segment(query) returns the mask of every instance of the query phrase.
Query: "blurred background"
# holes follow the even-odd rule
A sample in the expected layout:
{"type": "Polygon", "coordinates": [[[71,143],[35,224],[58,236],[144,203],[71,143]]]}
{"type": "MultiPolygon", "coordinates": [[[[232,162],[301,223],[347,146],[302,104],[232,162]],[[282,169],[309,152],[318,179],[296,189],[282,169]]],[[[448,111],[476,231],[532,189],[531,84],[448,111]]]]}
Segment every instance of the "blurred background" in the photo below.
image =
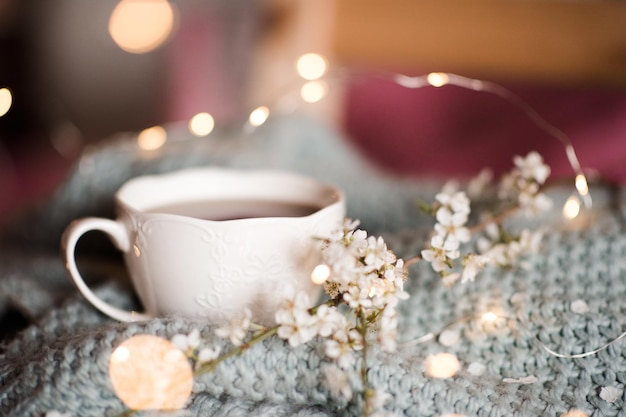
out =
{"type": "Polygon", "coordinates": [[[0,0],[0,225],[14,213],[44,199],[62,181],[83,152],[121,132],[138,132],[153,126],[187,121],[203,113],[209,134],[213,125],[238,126],[256,109],[273,102],[286,91],[299,91],[309,106],[297,108],[341,131],[363,156],[382,169],[404,176],[475,175],[484,165],[507,170],[512,156],[536,149],[543,153],[557,176],[572,175],[562,144],[531,123],[524,112],[497,96],[451,86],[408,89],[399,85],[393,74],[421,75],[440,70],[495,82],[507,87],[572,139],[584,168],[615,181],[626,181],[626,2],[617,0],[385,0],[100,0],[92,3],[81,0],[0,0]],[[301,84],[308,79],[297,67],[298,59],[309,52],[321,59],[326,83],[312,85],[307,98],[301,84]]]}

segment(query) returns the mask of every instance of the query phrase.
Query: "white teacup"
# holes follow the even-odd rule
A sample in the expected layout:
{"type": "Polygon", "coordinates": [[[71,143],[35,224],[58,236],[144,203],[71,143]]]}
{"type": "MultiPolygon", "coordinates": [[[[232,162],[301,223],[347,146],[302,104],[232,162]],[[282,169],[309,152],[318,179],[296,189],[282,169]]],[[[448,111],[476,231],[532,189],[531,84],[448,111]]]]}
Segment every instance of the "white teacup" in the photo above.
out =
{"type": "Polygon", "coordinates": [[[341,225],[345,214],[345,197],[339,188],[294,173],[275,171],[240,171],[216,168],[195,168],[168,174],[134,178],[123,185],[116,194],[117,220],[98,218],[79,219],[67,227],[62,240],[63,252],[70,277],[87,300],[104,313],[119,321],[134,321],[174,313],[207,318],[211,322],[223,322],[249,307],[256,321],[267,324],[274,323],[274,312],[292,291],[307,290],[313,301],[320,293],[320,286],[311,282],[310,273],[319,261],[320,241],[314,237],[327,236],[341,225]],[[133,285],[144,308],[144,313],[121,310],[100,299],[88,288],[78,270],[75,258],[75,247],[81,236],[92,229],[106,233],[123,254],[133,285]]]}

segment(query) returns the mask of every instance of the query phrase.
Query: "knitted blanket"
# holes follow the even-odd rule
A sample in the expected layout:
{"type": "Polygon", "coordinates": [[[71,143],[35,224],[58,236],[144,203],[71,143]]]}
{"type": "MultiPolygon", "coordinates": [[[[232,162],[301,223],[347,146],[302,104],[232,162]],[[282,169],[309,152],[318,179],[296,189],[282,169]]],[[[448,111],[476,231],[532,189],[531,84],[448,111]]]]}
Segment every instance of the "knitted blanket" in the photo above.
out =
{"type": "MultiPolygon", "coordinates": [[[[506,270],[487,269],[473,282],[446,289],[427,264],[412,267],[406,288],[411,298],[402,302],[398,352],[391,354],[372,350],[369,362],[370,384],[391,394],[385,409],[400,416],[442,416],[450,413],[471,416],[558,416],[577,409],[591,416],[625,416],[626,342],[620,340],[595,354],[573,359],[549,353],[548,349],[568,356],[590,351],[614,340],[626,330],[626,237],[624,222],[625,203],[622,194],[593,189],[597,216],[582,228],[569,228],[554,216],[541,253],[527,258],[520,267],[506,270]],[[430,378],[424,372],[424,360],[438,352],[454,353],[460,362],[460,370],[452,378],[430,378]],[[488,310],[509,318],[487,329],[472,318],[488,310]]],[[[113,217],[112,195],[124,181],[136,175],[163,172],[190,166],[209,165],[242,168],[285,168],[339,184],[346,192],[349,217],[360,219],[362,228],[385,237],[390,248],[403,258],[419,253],[432,223],[415,209],[415,197],[430,199],[439,186],[435,181],[396,178],[373,167],[334,132],[303,118],[279,118],[246,135],[231,131],[214,132],[209,139],[193,139],[173,125],[168,129],[170,140],[163,149],[148,154],[137,149],[132,135],[124,135],[85,155],[68,180],[46,204],[17,221],[3,239],[0,255],[0,311],[4,344],[0,351],[0,416],[43,416],[53,411],[79,417],[114,416],[125,413],[125,407],[115,395],[107,372],[112,349],[133,335],[148,333],[168,338],[197,329],[210,335],[212,327],[200,321],[174,316],[130,324],[111,321],[86,302],[71,285],[57,252],[61,233],[71,220],[89,215],[113,217]],[[17,333],[9,333],[9,325],[18,319],[28,325],[17,333]]],[[[195,380],[192,394],[181,416],[358,416],[362,407],[358,396],[348,400],[331,388],[322,371],[329,359],[324,356],[321,341],[294,348],[278,338],[270,338],[195,380]]],[[[100,297],[122,308],[138,308],[122,267],[104,242],[87,240],[81,249],[91,262],[84,273],[100,297]]],[[[557,190],[554,197],[563,199],[568,194],[557,190]]]]}

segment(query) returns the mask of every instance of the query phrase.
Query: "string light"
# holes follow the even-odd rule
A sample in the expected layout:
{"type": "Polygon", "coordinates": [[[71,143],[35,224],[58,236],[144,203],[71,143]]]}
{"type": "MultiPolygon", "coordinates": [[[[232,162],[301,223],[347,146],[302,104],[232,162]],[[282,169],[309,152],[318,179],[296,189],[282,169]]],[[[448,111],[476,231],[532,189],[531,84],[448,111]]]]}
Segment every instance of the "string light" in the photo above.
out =
{"type": "Polygon", "coordinates": [[[493,322],[497,320],[498,318],[498,317],[495,313],[491,312],[486,312],[481,316],[481,320],[485,322],[493,322]]]}
{"type": "Polygon", "coordinates": [[[428,356],[424,362],[424,372],[427,377],[442,379],[454,377],[461,367],[458,359],[454,354],[448,353],[440,353],[428,356]]]}
{"type": "Polygon", "coordinates": [[[585,176],[580,174],[579,173],[576,177],[575,182],[576,187],[580,195],[587,195],[589,190],[587,180],[585,176]]]}
{"type": "Polygon", "coordinates": [[[432,85],[423,77],[415,77],[407,76],[403,74],[395,74],[393,77],[393,81],[397,84],[405,88],[414,89],[423,87],[427,85],[432,85]]]}
{"type": "Polygon", "coordinates": [[[573,409],[561,415],[560,417],[589,417],[589,415],[583,411],[582,410],[574,409],[573,409]]]}
{"type": "Polygon", "coordinates": [[[327,70],[327,60],[322,55],[314,53],[308,53],[303,55],[297,60],[296,67],[299,75],[306,80],[316,80],[324,76],[327,70]]]}
{"type": "Polygon", "coordinates": [[[122,0],[115,7],[109,19],[109,34],[117,45],[124,51],[137,54],[149,52],[157,48],[167,40],[173,31],[175,19],[175,11],[167,0],[153,0],[149,1],[137,0],[122,0]]]}
{"type": "Polygon", "coordinates": [[[193,382],[193,373],[189,362],[183,352],[178,349],[168,340],[152,335],[145,334],[131,337],[118,346],[112,353],[109,360],[109,376],[116,394],[124,404],[133,410],[174,410],[179,409],[185,405],[191,393],[193,382]]]}
{"type": "Polygon", "coordinates": [[[568,198],[565,203],[562,210],[563,216],[567,219],[574,219],[579,215],[581,206],[580,201],[577,196],[573,195],[568,198]]]}
{"type": "Polygon", "coordinates": [[[201,137],[209,135],[213,130],[215,125],[214,118],[210,114],[205,112],[201,112],[192,117],[190,121],[188,126],[191,133],[196,136],[201,137]]]}
{"type": "Polygon", "coordinates": [[[313,283],[318,284],[323,284],[330,277],[331,271],[329,265],[321,264],[316,266],[313,270],[311,274],[311,279],[313,283]]]}
{"type": "Polygon", "coordinates": [[[7,88],[0,88],[0,117],[4,116],[10,109],[11,108],[13,99],[11,91],[7,88]]]}
{"type": "Polygon", "coordinates": [[[570,138],[563,132],[547,121],[531,106],[511,91],[495,83],[471,78],[449,73],[434,72],[423,76],[407,76],[403,74],[392,74],[389,78],[397,84],[406,88],[414,89],[421,88],[428,85],[436,87],[441,87],[445,85],[452,85],[474,91],[485,92],[496,95],[514,105],[523,111],[537,127],[561,142],[565,148],[566,155],[569,163],[576,175],[576,188],[583,200],[586,207],[591,208],[592,200],[587,187],[587,179],[582,169],[578,158],[570,138]]]}
{"type": "Polygon", "coordinates": [[[110,359],[111,363],[123,363],[128,360],[130,356],[130,352],[128,348],[125,346],[118,346],[120,347],[116,348],[112,354],[110,359]]]}
{"type": "Polygon", "coordinates": [[[444,73],[434,72],[436,73],[431,73],[427,75],[427,81],[431,86],[436,87],[441,87],[449,83],[449,78],[448,74],[444,73]]]}
{"type": "MultiPolygon", "coordinates": [[[[516,106],[526,114],[535,125],[558,140],[564,145],[567,158],[570,166],[576,174],[575,187],[585,206],[591,209],[592,201],[589,191],[587,178],[584,174],[572,143],[566,134],[548,122],[542,117],[526,102],[509,90],[495,83],[444,72],[434,72],[421,76],[409,76],[399,73],[393,73],[385,75],[395,83],[406,88],[415,89],[427,86],[440,87],[451,85],[475,91],[493,94],[516,106]]],[[[328,94],[328,84],[320,78],[327,74],[328,62],[321,54],[309,53],[303,55],[297,59],[296,66],[299,76],[309,81],[302,85],[300,91],[300,98],[307,103],[315,103],[321,100],[328,94]]],[[[263,105],[254,109],[249,115],[247,128],[262,126],[270,116],[270,108],[263,105]]],[[[144,146],[140,145],[143,149],[156,149],[163,145],[166,135],[160,134],[160,139],[146,139],[144,146]]],[[[209,122],[204,131],[193,128],[194,118],[189,123],[191,132],[196,136],[200,132],[210,132],[215,124],[209,122]]],[[[574,212],[574,203],[569,203],[568,210],[569,215],[574,212]]],[[[349,72],[343,71],[341,77],[350,76],[349,72]]]]}
{"type": "Polygon", "coordinates": [[[269,108],[265,106],[259,106],[250,113],[249,120],[250,125],[256,127],[260,126],[265,123],[268,118],[270,114],[269,108]]]}
{"type": "Polygon", "coordinates": [[[154,126],[143,130],[140,132],[137,138],[138,145],[141,149],[149,151],[155,150],[161,148],[165,143],[167,139],[167,135],[166,131],[163,127],[159,126],[154,126]]]}
{"type": "Polygon", "coordinates": [[[517,317],[501,314],[496,314],[492,312],[480,314],[472,314],[461,317],[445,325],[437,332],[431,332],[417,338],[397,344],[399,348],[404,348],[424,343],[435,339],[449,328],[462,324],[471,322],[477,319],[483,320],[494,321],[498,319],[503,320],[507,320],[515,323],[533,337],[533,341],[542,349],[552,356],[565,359],[578,359],[588,357],[596,354],[610,347],[626,337],[626,332],[624,332],[612,340],[597,348],[578,354],[568,354],[560,353],[550,348],[544,343],[517,317]]]}
{"type": "Polygon", "coordinates": [[[315,103],[321,100],[325,97],[327,93],[328,87],[326,83],[322,81],[309,81],[302,86],[300,93],[301,97],[305,102],[310,103],[315,103]]]}

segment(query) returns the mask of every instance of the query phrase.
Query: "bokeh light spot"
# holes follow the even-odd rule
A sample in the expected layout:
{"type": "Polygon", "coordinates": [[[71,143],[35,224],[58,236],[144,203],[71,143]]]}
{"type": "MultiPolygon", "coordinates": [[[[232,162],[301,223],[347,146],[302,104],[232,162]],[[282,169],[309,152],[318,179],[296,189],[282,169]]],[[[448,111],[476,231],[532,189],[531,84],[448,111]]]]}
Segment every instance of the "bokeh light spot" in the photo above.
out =
{"type": "Polygon", "coordinates": [[[304,101],[308,103],[315,103],[321,100],[326,96],[328,88],[326,83],[321,81],[309,81],[302,86],[301,91],[301,96],[304,101]]]}
{"type": "Polygon", "coordinates": [[[193,382],[193,375],[191,366],[185,355],[168,340],[152,335],[136,335],[126,340],[112,352],[109,362],[109,374],[115,393],[125,405],[134,410],[174,410],[179,409],[185,405],[191,393],[193,382]]]}
{"type": "Polygon", "coordinates": [[[311,274],[311,279],[313,283],[318,284],[323,284],[330,277],[331,271],[329,265],[321,264],[316,266],[313,270],[311,274]]]}
{"type": "Polygon", "coordinates": [[[326,73],[327,67],[327,62],[325,58],[321,55],[314,53],[308,53],[301,56],[297,61],[296,65],[298,73],[301,77],[307,80],[316,80],[322,77],[326,73]]]}
{"type": "Polygon", "coordinates": [[[213,131],[215,124],[214,118],[208,113],[204,112],[199,113],[192,117],[189,123],[189,129],[192,134],[200,137],[209,135],[213,131]]]}
{"type": "Polygon", "coordinates": [[[572,219],[576,218],[579,214],[581,205],[579,199],[575,196],[570,196],[565,203],[562,210],[564,217],[568,219],[572,219]]]}
{"type": "Polygon", "coordinates": [[[124,51],[137,54],[149,52],[157,48],[165,42],[173,31],[175,19],[175,11],[167,0],[122,0],[117,4],[112,13],[109,22],[109,32],[115,43],[124,51]]]}
{"type": "Polygon", "coordinates": [[[589,190],[587,181],[586,177],[582,174],[578,174],[575,180],[575,184],[577,189],[581,195],[584,195],[588,194],[589,190]]]}
{"type": "Polygon", "coordinates": [[[9,110],[11,107],[13,99],[11,91],[7,88],[0,88],[0,117],[4,116],[9,110]]]}
{"type": "Polygon", "coordinates": [[[428,83],[432,86],[436,87],[440,87],[445,85],[449,83],[449,78],[448,74],[444,73],[440,73],[434,72],[436,73],[432,73],[428,74],[427,79],[428,83]]]}
{"type": "Polygon", "coordinates": [[[167,134],[164,128],[160,126],[155,126],[145,129],[140,132],[137,139],[139,147],[144,150],[154,150],[158,149],[164,145],[167,139],[167,134]]]}
{"type": "Polygon", "coordinates": [[[450,353],[440,353],[428,356],[424,363],[424,371],[427,376],[433,378],[449,378],[454,376],[458,371],[460,367],[460,363],[455,355],[450,353]]]}
{"type": "Polygon", "coordinates": [[[270,111],[266,106],[260,106],[256,108],[256,109],[252,111],[249,117],[249,122],[251,126],[257,127],[262,125],[267,119],[269,117],[270,111]]]}

